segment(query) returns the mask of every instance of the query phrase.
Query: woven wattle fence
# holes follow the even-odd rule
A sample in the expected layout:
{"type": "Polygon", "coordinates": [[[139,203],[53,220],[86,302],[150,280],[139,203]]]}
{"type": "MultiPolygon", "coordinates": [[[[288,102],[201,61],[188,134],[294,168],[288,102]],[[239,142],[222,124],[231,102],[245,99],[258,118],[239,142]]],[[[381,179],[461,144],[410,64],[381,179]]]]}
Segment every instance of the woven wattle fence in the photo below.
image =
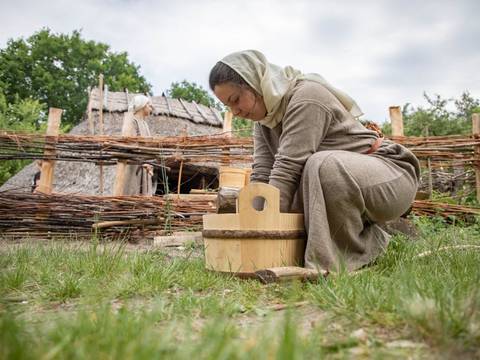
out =
{"type": "Polygon", "coordinates": [[[139,137],[101,136],[85,136],[63,135],[52,137],[28,134],[0,132],[0,160],[29,159],[43,159],[50,160],[111,163],[115,163],[119,160],[124,160],[135,163],[144,163],[148,161],[162,161],[171,159],[194,163],[206,162],[215,163],[227,162],[231,163],[240,162],[244,163],[252,160],[253,144],[251,138],[236,138],[219,135],[146,138],[139,137]],[[54,151],[56,156],[44,156],[45,146],[54,151]]]}
{"type": "MultiPolygon", "coordinates": [[[[203,200],[198,198],[189,200],[176,199],[174,195],[167,198],[157,196],[153,197],[131,196],[113,197],[69,195],[56,194],[48,195],[12,191],[0,192],[0,234],[5,237],[20,236],[27,236],[33,238],[44,238],[50,236],[58,236],[79,238],[90,237],[94,234],[104,238],[122,238],[131,240],[140,237],[145,237],[169,233],[176,230],[200,230],[202,226],[202,215],[216,212],[215,202],[211,200],[203,200]]],[[[418,215],[437,216],[462,219],[480,214],[480,209],[471,207],[449,204],[443,204],[430,201],[415,201],[412,208],[412,212],[418,215]]]]}
{"type": "MultiPolygon", "coordinates": [[[[113,163],[119,160],[127,160],[133,162],[141,162],[171,158],[180,159],[190,162],[207,162],[219,163],[227,161],[231,163],[251,161],[253,150],[253,139],[246,137],[227,137],[223,134],[204,136],[182,136],[149,138],[110,136],[86,136],[62,135],[54,137],[43,136],[36,134],[11,133],[0,130],[0,160],[25,159],[41,159],[73,161],[113,163]],[[54,157],[46,157],[43,152],[46,144],[57,153],[54,157]]],[[[433,167],[447,167],[454,163],[467,165],[478,164],[479,160],[475,158],[474,147],[480,145],[480,137],[471,135],[469,136],[412,137],[389,137],[394,141],[407,147],[421,160],[430,159],[433,167]]]]}
{"type": "Polygon", "coordinates": [[[56,194],[48,195],[11,191],[0,192],[0,235],[7,236],[21,235],[36,238],[50,235],[61,236],[90,237],[94,234],[104,237],[110,237],[114,238],[120,236],[130,239],[140,236],[146,236],[154,234],[165,234],[176,230],[189,228],[193,230],[201,229],[202,223],[202,215],[216,210],[215,203],[210,200],[192,199],[193,200],[176,199],[174,195],[167,198],[157,196],[153,197],[131,196],[113,197],[69,195],[56,194]],[[130,231],[132,228],[139,231],[130,231]]]}
{"type": "MultiPolygon", "coordinates": [[[[184,228],[199,229],[202,224],[201,215],[215,211],[215,204],[210,200],[186,200],[182,199],[168,200],[163,197],[110,197],[55,194],[51,195],[33,194],[15,191],[0,192],[0,233],[4,236],[14,235],[35,237],[58,236],[90,237],[94,234],[112,238],[123,236],[130,238],[155,234],[163,234],[184,228]]],[[[239,138],[222,136],[206,136],[147,138],[100,136],[83,136],[63,135],[54,137],[4,132],[0,132],[0,160],[19,159],[45,159],[61,161],[76,161],[112,163],[122,160],[134,163],[154,162],[162,165],[170,159],[181,160],[187,163],[210,163],[215,164],[252,162],[253,142],[251,138],[239,138]],[[55,150],[55,156],[44,156],[45,145],[55,150]]],[[[446,136],[425,138],[397,137],[391,139],[412,150],[420,160],[430,159],[432,167],[442,168],[459,164],[467,167],[478,166],[478,160],[475,156],[474,148],[480,145],[480,138],[472,136],[446,136]]],[[[480,208],[424,201],[414,201],[412,212],[419,215],[465,218],[480,215],[480,208]]]]}

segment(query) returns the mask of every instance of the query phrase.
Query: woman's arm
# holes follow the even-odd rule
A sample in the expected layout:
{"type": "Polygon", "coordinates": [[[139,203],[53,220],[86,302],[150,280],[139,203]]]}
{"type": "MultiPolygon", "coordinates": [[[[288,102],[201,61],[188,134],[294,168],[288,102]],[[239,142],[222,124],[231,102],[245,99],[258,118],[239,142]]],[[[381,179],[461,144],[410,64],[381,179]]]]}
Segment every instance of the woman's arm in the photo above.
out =
{"type": "Polygon", "coordinates": [[[320,102],[313,100],[302,100],[300,101],[291,101],[287,108],[286,112],[282,121],[282,133],[279,140],[279,146],[270,176],[269,184],[279,188],[281,197],[280,207],[282,212],[289,212],[293,197],[298,188],[303,170],[305,164],[310,156],[316,152],[325,137],[333,117],[332,113],[320,102]]]}
{"type": "Polygon", "coordinates": [[[273,164],[274,164],[274,158],[273,154],[265,140],[262,131],[260,123],[254,123],[254,152],[253,167],[251,177],[251,182],[259,182],[268,183],[273,164]]]}

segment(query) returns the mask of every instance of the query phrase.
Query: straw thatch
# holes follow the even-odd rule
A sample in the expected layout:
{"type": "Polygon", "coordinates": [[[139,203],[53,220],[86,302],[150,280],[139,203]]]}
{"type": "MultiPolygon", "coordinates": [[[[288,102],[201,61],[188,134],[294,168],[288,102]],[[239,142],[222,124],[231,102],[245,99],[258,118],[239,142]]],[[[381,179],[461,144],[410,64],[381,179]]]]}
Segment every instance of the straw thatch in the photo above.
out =
{"type": "MultiPolygon", "coordinates": [[[[201,105],[176,99],[167,98],[163,96],[151,96],[154,109],[153,114],[147,120],[152,136],[205,135],[222,133],[222,118],[218,110],[201,105]]],[[[90,195],[100,195],[100,167],[92,163],[58,161],[55,166],[54,186],[52,191],[62,193],[72,193],[90,195]]],[[[127,100],[132,98],[137,94],[129,94],[121,92],[105,92],[103,102],[103,134],[108,135],[120,135],[124,116],[128,106],[127,100]]],[[[89,118],[94,125],[93,134],[100,135],[99,115],[100,99],[98,89],[92,89],[89,104],[83,121],[69,132],[73,135],[92,135],[92,130],[89,124],[89,118]]],[[[10,179],[1,187],[0,191],[12,189],[20,189],[24,191],[30,191],[33,177],[38,170],[35,164],[30,164],[10,179]]],[[[112,195],[116,166],[103,166],[104,180],[104,195],[112,195]]]]}

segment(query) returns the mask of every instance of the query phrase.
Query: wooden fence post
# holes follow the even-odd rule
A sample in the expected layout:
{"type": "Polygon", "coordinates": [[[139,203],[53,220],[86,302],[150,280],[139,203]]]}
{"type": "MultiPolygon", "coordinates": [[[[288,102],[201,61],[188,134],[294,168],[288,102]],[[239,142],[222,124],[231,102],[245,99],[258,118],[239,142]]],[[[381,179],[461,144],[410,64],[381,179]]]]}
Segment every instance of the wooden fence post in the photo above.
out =
{"type": "MultiPolygon", "coordinates": [[[[477,201],[480,202],[480,146],[478,145],[476,146],[475,147],[474,153],[475,159],[474,164],[476,183],[476,193],[477,201]]],[[[473,114],[472,115],[472,133],[474,137],[476,137],[480,138],[480,113],[475,113],[473,114]]]]}
{"type": "Polygon", "coordinates": [[[400,106],[390,106],[389,108],[389,112],[392,128],[392,135],[395,136],[404,136],[403,117],[402,115],[400,106]]]}
{"type": "Polygon", "coordinates": [[[227,111],[224,116],[223,129],[223,131],[227,137],[231,137],[232,135],[232,123],[233,115],[231,111],[227,111]]]}
{"type": "MultiPolygon", "coordinates": [[[[233,113],[230,111],[226,111],[224,115],[223,129],[224,135],[225,137],[230,138],[232,137],[232,125],[233,113]]],[[[229,166],[230,164],[230,158],[229,160],[230,152],[230,148],[225,148],[222,152],[224,156],[225,155],[226,159],[222,159],[221,164],[224,166],[229,166]]]]}
{"type": "MultiPolygon", "coordinates": [[[[99,74],[99,87],[100,93],[99,91],[100,96],[99,107],[99,133],[102,137],[104,134],[103,109],[104,101],[104,78],[103,74],[99,74]]],[[[103,195],[104,191],[104,177],[103,164],[104,163],[100,162],[99,169],[99,189],[100,195],[103,195]]]]}
{"type": "MultiPolygon", "coordinates": [[[[48,143],[51,139],[47,138],[50,136],[54,137],[58,136],[61,119],[61,117],[63,110],[56,108],[50,108],[49,111],[46,135],[46,140],[44,154],[46,156],[54,156],[56,153],[55,149],[51,147],[48,143]]],[[[42,165],[39,185],[38,186],[37,191],[46,194],[51,194],[53,189],[54,168],[55,162],[54,160],[43,160],[42,165]]]]}

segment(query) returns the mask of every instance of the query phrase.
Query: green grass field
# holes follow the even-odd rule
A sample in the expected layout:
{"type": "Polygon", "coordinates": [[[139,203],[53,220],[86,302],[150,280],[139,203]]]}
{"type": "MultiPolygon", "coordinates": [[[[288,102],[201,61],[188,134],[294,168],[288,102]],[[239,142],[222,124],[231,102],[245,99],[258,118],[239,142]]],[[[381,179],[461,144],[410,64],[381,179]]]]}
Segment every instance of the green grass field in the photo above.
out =
{"type": "Polygon", "coordinates": [[[0,358],[5,359],[150,359],[154,358],[203,359],[244,359],[363,358],[464,359],[480,357],[480,251],[476,249],[436,251],[440,246],[469,244],[480,245],[480,225],[466,227],[447,225],[435,220],[416,219],[420,232],[420,238],[412,240],[398,236],[393,238],[385,255],[372,266],[353,276],[343,273],[330,276],[315,283],[262,284],[253,280],[241,280],[205,271],[200,249],[186,248],[180,257],[173,257],[158,248],[134,250],[121,244],[100,244],[94,241],[90,244],[69,241],[39,242],[27,241],[17,244],[4,240],[0,246],[0,358]],[[430,249],[434,254],[420,258],[415,255],[430,249]],[[275,304],[291,304],[286,309],[275,311],[275,304]]]}

